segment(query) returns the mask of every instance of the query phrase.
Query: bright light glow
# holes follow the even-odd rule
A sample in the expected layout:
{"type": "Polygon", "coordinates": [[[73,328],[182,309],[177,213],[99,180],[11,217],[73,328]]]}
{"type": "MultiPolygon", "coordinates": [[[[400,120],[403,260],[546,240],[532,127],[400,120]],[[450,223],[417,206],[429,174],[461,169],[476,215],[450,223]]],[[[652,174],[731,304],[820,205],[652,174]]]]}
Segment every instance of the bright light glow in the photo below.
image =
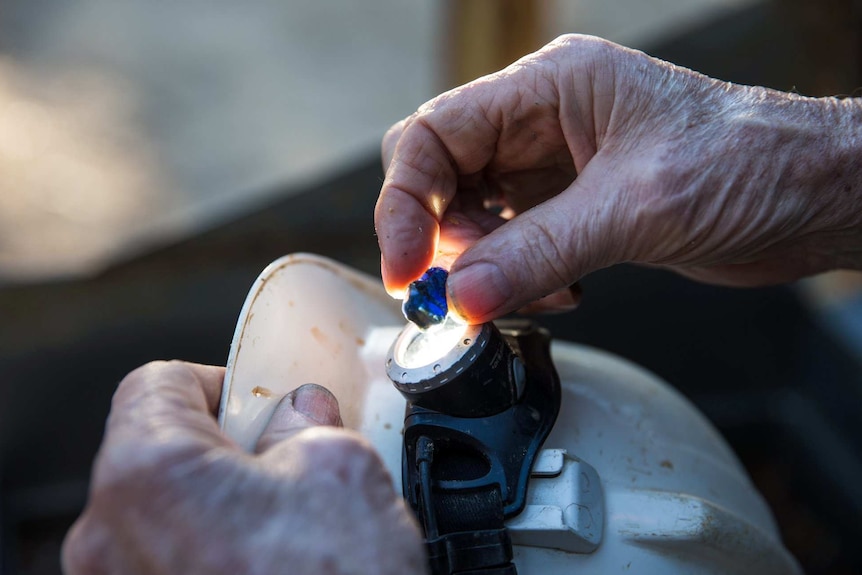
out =
{"type": "Polygon", "coordinates": [[[450,321],[457,324],[462,325],[460,324],[467,325],[470,323],[467,320],[457,313],[457,311],[454,307],[450,306],[448,310],[447,317],[445,321],[449,322],[450,321]]]}
{"type": "Polygon", "coordinates": [[[468,325],[454,320],[450,314],[442,323],[423,331],[411,324],[400,341],[395,353],[395,358],[399,365],[406,368],[416,368],[433,364],[442,358],[459,343],[467,330],[468,325]]]}
{"type": "Polygon", "coordinates": [[[386,289],[387,292],[392,298],[403,301],[405,299],[407,292],[406,288],[405,288],[399,290],[387,288],[386,289]]]}

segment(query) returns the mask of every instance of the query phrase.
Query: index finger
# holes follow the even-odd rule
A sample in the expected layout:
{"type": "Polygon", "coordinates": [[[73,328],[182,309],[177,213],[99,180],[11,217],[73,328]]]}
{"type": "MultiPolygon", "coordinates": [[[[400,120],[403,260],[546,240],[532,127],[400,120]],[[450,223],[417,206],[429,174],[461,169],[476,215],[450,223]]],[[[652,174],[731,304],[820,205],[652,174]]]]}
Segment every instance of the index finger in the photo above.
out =
{"type": "Polygon", "coordinates": [[[387,289],[394,294],[402,292],[410,282],[422,274],[433,262],[443,216],[456,193],[459,175],[478,173],[493,159],[500,130],[501,115],[493,111],[506,104],[494,103],[494,95],[500,96],[492,76],[471,83],[442,95],[426,104],[415,114],[403,123],[403,128],[395,143],[390,131],[384,144],[384,159],[389,158],[387,172],[375,210],[375,221],[382,258],[382,275],[387,289]]]}
{"type": "Polygon", "coordinates": [[[218,408],[225,368],[177,361],[165,362],[152,362],[132,372],[124,378],[114,395],[107,426],[106,441],[114,438],[121,441],[151,439],[162,442],[173,439],[223,443],[226,439],[220,431],[215,416],[218,408]]]}

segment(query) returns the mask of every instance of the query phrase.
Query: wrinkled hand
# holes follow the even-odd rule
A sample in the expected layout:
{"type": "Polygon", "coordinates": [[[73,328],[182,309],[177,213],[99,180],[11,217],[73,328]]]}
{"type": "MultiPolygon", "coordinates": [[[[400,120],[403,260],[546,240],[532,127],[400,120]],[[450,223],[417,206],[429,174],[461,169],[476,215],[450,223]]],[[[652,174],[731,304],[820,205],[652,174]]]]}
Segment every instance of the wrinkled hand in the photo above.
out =
{"type": "Polygon", "coordinates": [[[397,495],[381,462],[367,442],[354,433],[328,426],[341,425],[336,400],[326,389],[311,385],[302,386],[281,401],[259,442],[257,455],[246,454],[221,433],[215,420],[224,368],[174,362],[150,364],[128,375],[115,394],[104,440],[96,461],[87,507],[68,535],[63,550],[63,567],[67,574],[142,573],[211,574],[418,574],[426,571],[418,529],[397,495]]]}
{"type": "Polygon", "coordinates": [[[589,272],[624,261],[666,266],[703,281],[739,285],[779,282],[835,267],[862,267],[862,165],[859,161],[862,108],[857,100],[816,99],[720,82],[597,38],[567,35],[505,69],[437,97],[388,131],[382,146],[386,176],[375,212],[384,281],[390,293],[400,292],[434,262],[450,265],[449,299],[458,311],[473,322],[488,321],[548,295],[551,305],[574,303],[564,289],[589,272]]]}

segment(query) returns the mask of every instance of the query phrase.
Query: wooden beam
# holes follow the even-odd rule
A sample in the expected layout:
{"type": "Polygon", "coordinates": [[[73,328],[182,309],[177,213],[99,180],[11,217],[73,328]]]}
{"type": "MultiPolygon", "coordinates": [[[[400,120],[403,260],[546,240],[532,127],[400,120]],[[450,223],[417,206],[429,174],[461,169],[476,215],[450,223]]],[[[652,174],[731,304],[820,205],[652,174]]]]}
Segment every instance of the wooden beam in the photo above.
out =
{"type": "Polygon", "coordinates": [[[481,76],[498,70],[542,46],[542,3],[538,0],[449,0],[446,9],[447,39],[445,84],[449,87],[460,85],[481,76]]]}

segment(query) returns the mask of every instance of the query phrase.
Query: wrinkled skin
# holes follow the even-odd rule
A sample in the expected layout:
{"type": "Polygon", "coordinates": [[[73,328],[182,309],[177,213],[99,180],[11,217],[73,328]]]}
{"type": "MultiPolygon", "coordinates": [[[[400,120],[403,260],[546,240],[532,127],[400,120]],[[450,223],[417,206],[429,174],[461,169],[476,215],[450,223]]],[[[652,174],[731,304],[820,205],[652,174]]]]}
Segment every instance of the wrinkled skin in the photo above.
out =
{"type": "Polygon", "coordinates": [[[406,575],[425,573],[425,562],[418,528],[394,490],[389,476],[369,444],[356,434],[342,429],[335,397],[319,386],[305,385],[283,399],[259,442],[257,454],[246,454],[220,432],[215,418],[225,369],[177,362],[149,364],[126,377],[114,397],[105,437],[95,464],[88,505],[68,535],[63,548],[63,566],[66,574],[261,574],[284,573],[406,575]]]}
{"type": "Polygon", "coordinates": [[[862,107],[859,100],[815,99],[718,81],[602,40],[584,36],[565,36],[509,67],[437,97],[388,131],[382,146],[386,176],[375,212],[384,283],[395,295],[433,263],[451,267],[448,298],[461,315],[478,324],[537,301],[539,307],[571,307],[576,301],[566,287],[590,272],[622,261],[664,266],[703,281],[742,286],[782,282],[832,268],[862,268],[862,144],[862,107]]]}

